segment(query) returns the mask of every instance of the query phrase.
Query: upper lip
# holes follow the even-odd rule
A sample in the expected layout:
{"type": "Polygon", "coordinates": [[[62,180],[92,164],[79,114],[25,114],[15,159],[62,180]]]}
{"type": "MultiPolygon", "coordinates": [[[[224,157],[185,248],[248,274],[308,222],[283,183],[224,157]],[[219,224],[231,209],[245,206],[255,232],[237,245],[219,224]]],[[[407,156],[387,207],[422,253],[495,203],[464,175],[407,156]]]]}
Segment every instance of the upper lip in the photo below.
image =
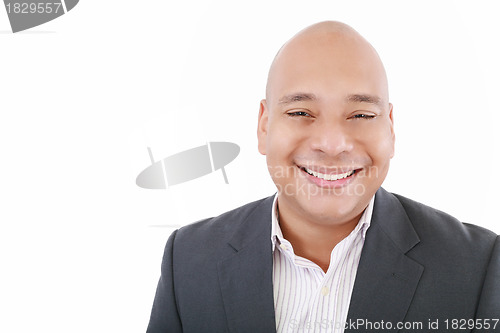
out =
{"type": "Polygon", "coordinates": [[[322,166],[306,165],[297,165],[301,168],[304,168],[318,173],[330,175],[335,175],[342,174],[361,169],[360,167],[345,166],[341,167],[326,167],[322,166]]]}

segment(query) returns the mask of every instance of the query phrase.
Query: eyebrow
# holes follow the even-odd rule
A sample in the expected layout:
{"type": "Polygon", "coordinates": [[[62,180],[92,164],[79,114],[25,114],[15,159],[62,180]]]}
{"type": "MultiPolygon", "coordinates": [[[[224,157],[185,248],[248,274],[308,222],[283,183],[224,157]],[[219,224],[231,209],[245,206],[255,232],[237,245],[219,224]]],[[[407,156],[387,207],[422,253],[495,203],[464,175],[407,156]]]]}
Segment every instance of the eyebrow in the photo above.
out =
{"type": "Polygon", "coordinates": [[[380,106],[382,106],[381,100],[382,99],[377,96],[370,95],[366,94],[354,94],[347,96],[346,100],[349,102],[360,103],[367,103],[374,104],[380,106]]]}
{"type": "Polygon", "coordinates": [[[286,95],[279,99],[279,104],[288,104],[293,102],[308,101],[312,101],[317,100],[316,96],[314,94],[306,93],[296,93],[292,94],[286,95]]]}

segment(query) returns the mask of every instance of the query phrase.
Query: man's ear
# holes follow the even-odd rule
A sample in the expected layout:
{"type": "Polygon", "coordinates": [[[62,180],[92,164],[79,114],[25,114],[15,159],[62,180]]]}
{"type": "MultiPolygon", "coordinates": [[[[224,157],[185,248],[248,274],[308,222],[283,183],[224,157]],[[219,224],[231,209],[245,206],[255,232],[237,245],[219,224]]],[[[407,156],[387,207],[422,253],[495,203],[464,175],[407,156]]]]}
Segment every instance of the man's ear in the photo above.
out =
{"type": "Polygon", "coordinates": [[[268,129],[268,120],[269,114],[266,100],[264,98],[260,103],[258,119],[257,138],[258,136],[258,149],[261,154],[266,155],[266,145],[268,129]]]}
{"type": "Polygon", "coordinates": [[[393,110],[393,106],[390,102],[389,105],[389,115],[390,123],[391,137],[392,151],[391,158],[394,157],[395,151],[395,134],[394,127],[393,110]]]}

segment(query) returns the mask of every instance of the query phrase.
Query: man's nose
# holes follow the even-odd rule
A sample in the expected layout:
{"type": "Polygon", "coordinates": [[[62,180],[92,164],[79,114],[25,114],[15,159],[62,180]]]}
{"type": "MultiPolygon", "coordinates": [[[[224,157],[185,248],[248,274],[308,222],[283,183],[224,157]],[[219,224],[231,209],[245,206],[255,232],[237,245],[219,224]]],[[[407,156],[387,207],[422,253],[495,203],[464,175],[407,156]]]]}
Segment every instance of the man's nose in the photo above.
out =
{"type": "Polygon", "coordinates": [[[311,148],[316,151],[319,151],[331,156],[336,156],[340,154],[352,151],[354,146],[352,137],[345,125],[339,122],[326,122],[326,121],[319,124],[312,129],[311,138],[311,148]]]}

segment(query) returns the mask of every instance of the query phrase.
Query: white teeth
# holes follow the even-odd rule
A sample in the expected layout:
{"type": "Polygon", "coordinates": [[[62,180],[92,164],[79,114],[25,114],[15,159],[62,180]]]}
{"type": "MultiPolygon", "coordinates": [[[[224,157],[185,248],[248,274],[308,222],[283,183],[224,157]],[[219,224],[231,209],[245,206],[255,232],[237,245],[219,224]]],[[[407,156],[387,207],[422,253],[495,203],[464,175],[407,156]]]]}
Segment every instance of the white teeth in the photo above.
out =
{"type": "Polygon", "coordinates": [[[306,172],[318,178],[319,178],[330,181],[335,181],[337,180],[346,178],[350,176],[354,173],[354,170],[352,170],[348,172],[340,174],[324,174],[305,168],[304,168],[306,172]]]}

